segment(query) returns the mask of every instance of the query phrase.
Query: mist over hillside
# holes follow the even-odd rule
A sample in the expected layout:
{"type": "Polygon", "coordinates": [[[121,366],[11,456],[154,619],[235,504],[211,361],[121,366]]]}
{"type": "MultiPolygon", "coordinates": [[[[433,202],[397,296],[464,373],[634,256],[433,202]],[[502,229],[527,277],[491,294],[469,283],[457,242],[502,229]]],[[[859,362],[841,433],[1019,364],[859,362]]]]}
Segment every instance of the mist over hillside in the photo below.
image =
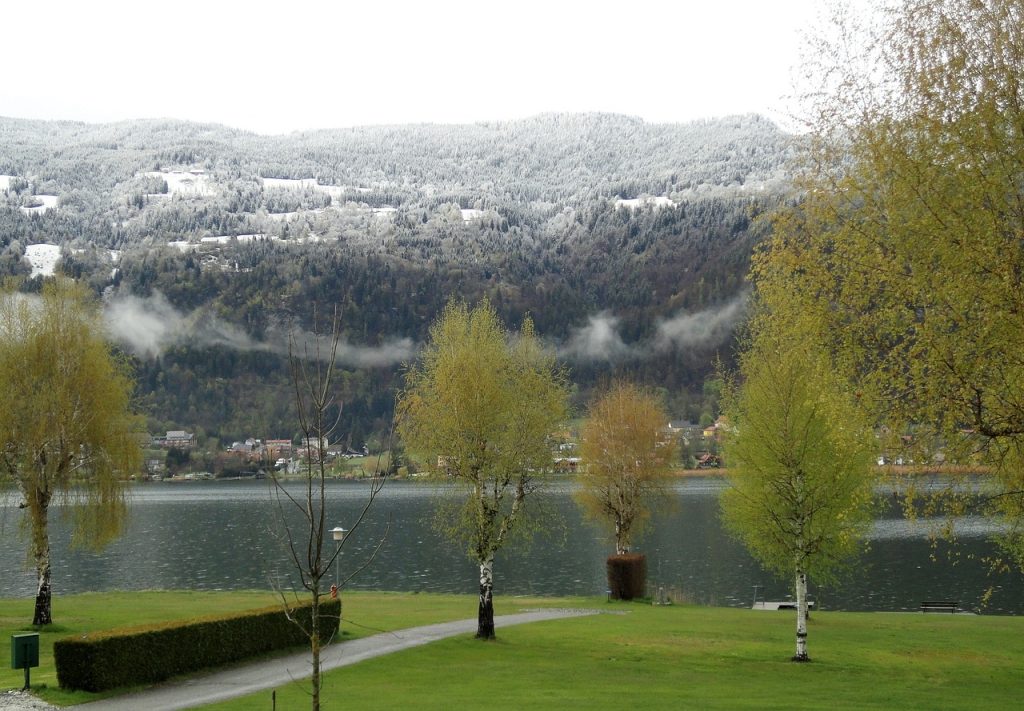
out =
{"type": "Polygon", "coordinates": [[[57,270],[84,280],[104,296],[112,334],[135,359],[141,397],[155,427],[199,428],[213,437],[293,435],[284,361],[289,333],[306,338],[337,307],[343,334],[345,426],[356,442],[381,429],[389,416],[399,363],[413,357],[435,315],[451,298],[490,298],[508,324],[516,327],[527,312],[570,368],[582,403],[593,384],[622,374],[663,389],[674,415],[696,419],[713,407],[701,389],[714,354],[728,351],[732,329],[743,316],[744,278],[751,250],[765,228],[756,218],[789,195],[786,167],[794,139],[758,115],[682,124],[649,124],[631,117],[603,114],[548,114],[521,121],[461,125],[383,126],[267,137],[214,125],[158,120],[95,125],[0,118],[0,274],[29,276],[26,247],[47,242],[62,248],[57,270]]]}

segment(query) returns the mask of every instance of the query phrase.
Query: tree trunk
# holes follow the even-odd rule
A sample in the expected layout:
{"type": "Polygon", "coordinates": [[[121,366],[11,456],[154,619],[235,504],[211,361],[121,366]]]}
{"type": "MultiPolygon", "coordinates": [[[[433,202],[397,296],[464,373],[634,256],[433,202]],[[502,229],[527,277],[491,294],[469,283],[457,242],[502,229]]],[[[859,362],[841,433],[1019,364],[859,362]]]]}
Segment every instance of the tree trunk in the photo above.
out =
{"type": "Polygon", "coordinates": [[[314,589],[312,596],[310,639],[312,659],[311,694],[311,711],[320,711],[321,670],[320,663],[321,644],[320,635],[319,591],[314,589]]]}
{"type": "Polygon", "coordinates": [[[478,628],[475,638],[490,640],[495,639],[495,634],[493,600],[493,556],[480,563],[480,585],[478,617],[478,628]]]}
{"type": "Polygon", "coordinates": [[[52,624],[51,590],[50,581],[50,564],[47,550],[45,563],[40,563],[37,555],[37,563],[38,581],[33,620],[32,624],[36,626],[52,624]]]}
{"type": "Polygon", "coordinates": [[[796,653],[792,660],[798,662],[805,662],[810,661],[807,651],[807,621],[808,617],[807,594],[807,573],[798,567],[796,573],[797,616],[796,623],[796,653]]]}
{"type": "Polygon", "coordinates": [[[29,499],[29,514],[31,518],[32,536],[32,551],[37,573],[37,591],[32,625],[47,625],[52,623],[51,592],[51,573],[50,550],[47,521],[49,496],[42,492],[38,492],[35,496],[29,499]]]}

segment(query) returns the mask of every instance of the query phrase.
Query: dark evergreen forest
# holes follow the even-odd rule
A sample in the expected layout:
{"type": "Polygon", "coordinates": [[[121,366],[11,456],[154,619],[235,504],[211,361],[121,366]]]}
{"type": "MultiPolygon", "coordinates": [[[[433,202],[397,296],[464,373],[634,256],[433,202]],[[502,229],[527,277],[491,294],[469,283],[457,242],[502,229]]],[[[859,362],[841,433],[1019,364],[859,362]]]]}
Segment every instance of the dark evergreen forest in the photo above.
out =
{"type": "Polygon", "coordinates": [[[403,362],[413,357],[438,312],[450,298],[491,299],[508,325],[517,326],[527,313],[568,367],[582,408],[595,384],[626,376],[662,390],[674,418],[697,420],[714,415],[714,388],[704,387],[716,356],[730,357],[732,331],[742,319],[745,275],[751,253],[766,228],[758,217],[791,195],[786,170],[793,139],[762,117],[746,116],[679,125],[648,124],[626,116],[551,114],[517,122],[357,128],[266,137],[218,126],[171,121],[141,121],[102,125],[0,119],[0,274],[27,278],[22,289],[39,288],[25,255],[37,243],[60,245],[59,271],[86,281],[104,298],[112,332],[135,367],[139,400],[153,431],[184,428],[226,441],[248,437],[294,437],[287,365],[290,334],[301,350],[313,330],[325,327],[336,309],[341,327],[344,411],[341,429],[355,446],[386,431],[403,362]],[[57,208],[43,210],[41,196],[57,196],[57,208]]]}

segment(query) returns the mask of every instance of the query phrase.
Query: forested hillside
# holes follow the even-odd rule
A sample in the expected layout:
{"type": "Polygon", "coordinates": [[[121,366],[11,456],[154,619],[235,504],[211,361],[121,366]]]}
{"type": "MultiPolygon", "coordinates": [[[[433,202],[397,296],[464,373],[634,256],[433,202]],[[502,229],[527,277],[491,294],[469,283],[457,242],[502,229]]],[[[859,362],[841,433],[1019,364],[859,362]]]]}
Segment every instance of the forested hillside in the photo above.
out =
{"type": "Polygon", "coordinates": [[[791,139],[763,118],[747,116],[683,125],[648,124],[622,115],[549,115],[508,123],[374,127],[267,137],[216,126],[164,120],[99,125],[0,119],[0,273],[28,276],[30,244],[60,244],[59,270],[85,280],[105,299],[111,329],[135,362],[141,400],[154,428],[195,428],[226,441],[246,436],[293,436],[285,359],[290,333],[303,340],[337,308],[344,336],[345,431],[356,445],[386,427],[401,363],[413,357],[433,318],[450,298],[490,298],[511,327],[527,313],[570,368],[582,403],[593,384],[624,373],[664,390],[673,417],[698,419],[709,410],[702,388],[715,353],[728,354],[728,337],[742,313],[743,277],[761,226],[756,217],[787,197],[786,165],[791,139]]]}

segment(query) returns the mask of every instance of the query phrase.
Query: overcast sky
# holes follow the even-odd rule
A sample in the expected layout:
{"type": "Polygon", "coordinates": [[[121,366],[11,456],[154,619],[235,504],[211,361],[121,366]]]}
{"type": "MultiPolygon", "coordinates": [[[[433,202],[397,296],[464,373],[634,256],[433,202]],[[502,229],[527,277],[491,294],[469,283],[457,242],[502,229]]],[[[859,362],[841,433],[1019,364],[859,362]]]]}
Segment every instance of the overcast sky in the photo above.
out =
{"type": "Polygon", "coordinates": [[[623,2],[444,0],[405,3],[385,0],[289,0],[234,2],[183,0],[144,2],[115,0],[16,2],[5,4],[0,39],[7,64],[0,87],[0,116],[95,121],[163,117],[216,122],[264,133],[284,133],[301,129],[426,122],[449,123],[520,118],[548,111],[602,111],[624,113],[659,123],[758,111],[777,118],[786,111],[801,40],[815,19],[821,0],[630,0],[623,2]]]}

